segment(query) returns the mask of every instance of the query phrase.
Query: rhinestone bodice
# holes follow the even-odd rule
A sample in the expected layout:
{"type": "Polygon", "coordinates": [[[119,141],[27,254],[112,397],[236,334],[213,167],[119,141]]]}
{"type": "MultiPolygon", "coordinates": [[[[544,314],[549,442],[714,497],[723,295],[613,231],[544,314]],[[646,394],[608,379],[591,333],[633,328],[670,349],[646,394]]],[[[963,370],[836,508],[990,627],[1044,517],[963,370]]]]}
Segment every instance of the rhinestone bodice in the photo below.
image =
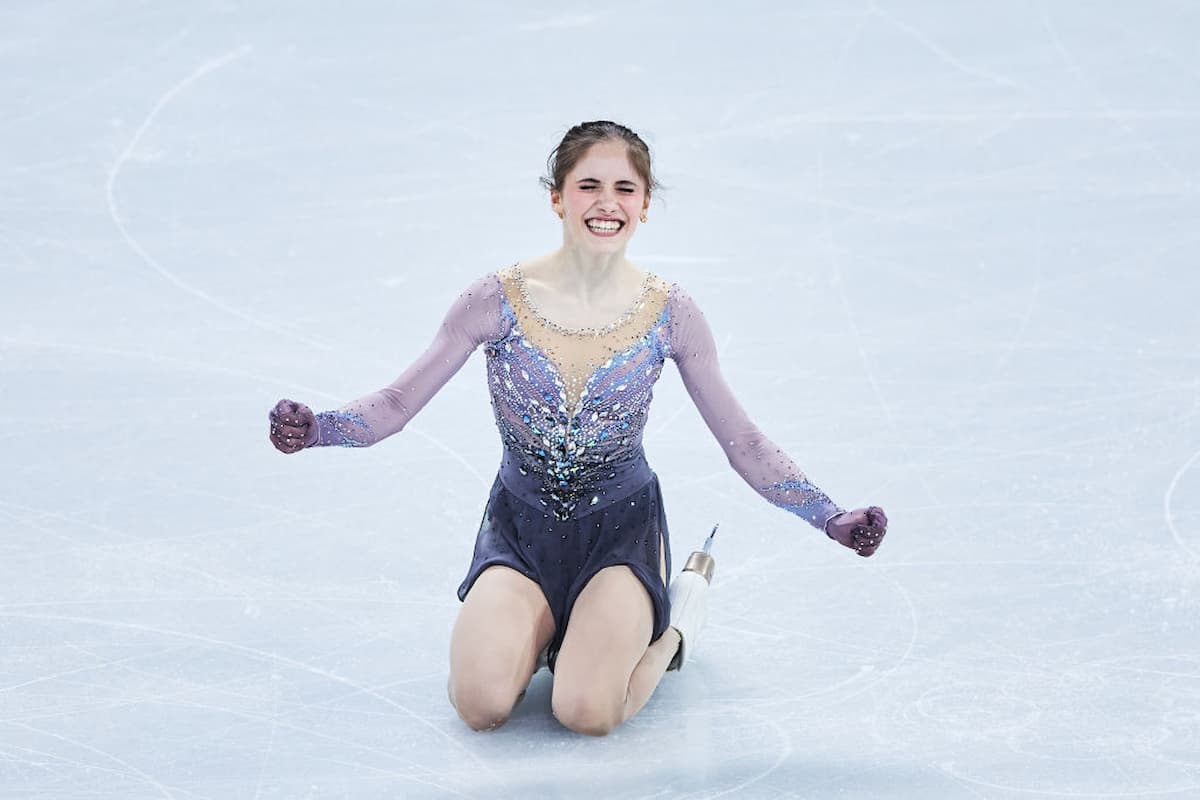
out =
{"type": "MultiPolygon", "coordinates": [[[[613,366],[614,359],[645,341],[655,328],[663,325],[669,285],[648,273],[636,299],[615,321],[599,328],[566,328],[540,314],[529,298],[521,269],[516,266],[498,273],[504,288],[505,312],[512,312],[517,336],[538,350],[544,356],[558,395],[568,415],[575,415],[587,400],[593,381],[600,389],[613,366]]],[[[659,367],[665,356],[659,346],[659,367]]]]}
{"type": "Polygon", "coordinates": [[[660,374],[668,352],[664,332],[669,284],[648,276],[635,303],[616,321],[600,329],[564,329],[543,318],[529,301],[518,267],[499,273],[504,288],[501,313],[512,320],[506,336],[486,347],[488,379],[494,412],[504,445],[514,455],[522,475],[536,475],[544,487],[543,504],[561,517],[569,516],[581,505],[588,508],[606,502],[610,492],[621,491],[613,481],[642,454],[641,443],[653,387],[660,374]]]}
{"type": "Polygon", "coordinates": [[[504,450],[499,476],[517,495],[564,519],[617,500],[650,478],[642,443],[653,388],[668,357],[674,361],[688,393],[736,472],[764,498],[820,527],[840,509],[804,476],[794,462],[759,430],[740,405],[721,374],[715,342],[703,315],[687,292],[654,276],[647,276],[635,302],[613,322],[590,330],[561,327],[542,317],[530,302],[519,270],[512,268],[478,278],[454,301],[432,343],[395,381],[338,409],[317,414],[317,433],[310,445],[366,447],[400,431],[482,345],[485,350],[488,387],[504,450]]]}

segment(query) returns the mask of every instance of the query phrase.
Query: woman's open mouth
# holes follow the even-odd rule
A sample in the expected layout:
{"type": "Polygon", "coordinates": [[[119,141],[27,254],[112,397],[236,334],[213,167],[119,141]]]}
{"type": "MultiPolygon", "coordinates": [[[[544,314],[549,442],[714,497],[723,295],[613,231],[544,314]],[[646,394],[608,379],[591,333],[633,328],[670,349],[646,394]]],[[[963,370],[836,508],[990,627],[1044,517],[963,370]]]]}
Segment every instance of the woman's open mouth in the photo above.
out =
{"type": "Polygon", "coordinates": [[[600,236],[614,236],[624,227],[624,223],[618,220],[606,219],[591,219],[585,221],[586,227],[594,234],[600,236]]]}

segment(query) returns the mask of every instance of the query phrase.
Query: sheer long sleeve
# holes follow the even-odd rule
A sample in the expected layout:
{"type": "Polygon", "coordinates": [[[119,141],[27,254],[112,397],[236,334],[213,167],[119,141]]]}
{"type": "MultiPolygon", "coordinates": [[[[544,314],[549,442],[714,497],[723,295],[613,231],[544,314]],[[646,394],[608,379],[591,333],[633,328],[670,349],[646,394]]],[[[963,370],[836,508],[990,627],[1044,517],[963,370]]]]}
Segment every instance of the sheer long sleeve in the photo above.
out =
{"type": "Polygon", "coordinates": [[[421,356],[388,386],[360,398],[336,410],[316,414],[318,434],[311,446],[366,447],[400,431],[462,366],[481,343],[498,340],[505,335],[510,324],[502,312],[501,285],[496,275],[489,274],[471,284],[452,304],[432,342],[421,356]]]}
{"type": "Polygon", "coordinates": [[[742,408],[721,374],[714,339],[705,318],[691,297],[677,286],[673,286],[669,300],[669,356],[674,359],[686,388],[705,422],[722,447],[732,467],[755,491],[771,503],[797,515],[822,531],[828,519],[843,511],[827,495],[814,485],[788,456],[762,433],[742,408]]]}

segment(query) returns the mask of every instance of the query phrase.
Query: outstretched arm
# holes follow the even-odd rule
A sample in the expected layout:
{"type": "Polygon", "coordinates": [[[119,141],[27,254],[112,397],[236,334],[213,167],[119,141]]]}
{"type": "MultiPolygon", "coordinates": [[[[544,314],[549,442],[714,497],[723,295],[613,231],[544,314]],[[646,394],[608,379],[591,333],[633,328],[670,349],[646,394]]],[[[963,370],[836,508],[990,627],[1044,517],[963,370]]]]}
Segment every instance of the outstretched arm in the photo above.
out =
{"type": "Polygon", "coordinates": [[[676,285],[670,292],[670,349],[686,388],[705,422],[722,447],[732,467],[750,486],[768,501],[801,517],[818,529],[827,530],[826,522],[844,512],[828,496],[812,483],[792,460],[759,430],[738,402],[722,375],[712,333],[703,315],[691,297],[676,285]]]}
{"type": "Polygon", "coordinates": [[[287,453],[311,446],[333,446],[366,447],[402,430],[417,413],[463,365],[479,344],[504,337],[506,323],[501,312],[500,285],[495,275],[488,275],[476,281],[455,300],[433,340],[423,354],[391,384],[335,410],[313,414],[305,405],[283,400],[271,411],[271,438],[277,449],[287,453]]]}

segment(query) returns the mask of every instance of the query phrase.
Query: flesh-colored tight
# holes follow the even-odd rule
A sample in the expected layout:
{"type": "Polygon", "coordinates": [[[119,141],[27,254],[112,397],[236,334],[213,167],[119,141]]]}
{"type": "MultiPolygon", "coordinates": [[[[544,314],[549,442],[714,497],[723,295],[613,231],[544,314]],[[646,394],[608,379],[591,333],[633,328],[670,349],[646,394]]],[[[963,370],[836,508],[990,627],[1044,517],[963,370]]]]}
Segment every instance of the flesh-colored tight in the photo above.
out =
{"type": "MultiPolygon", "coordinates": [[[[643,708],[659,682],[679,646],[678,632],[669,627],[657,641],[647,646],[653,627],[653,612],[649,594],[627,566],[612,566],[599,571],[577,596],[556,661],[552,694],[552,713],[566,728],[588,735],[603,736],[643,708]]],[[[492,566],[480,574],[463,603],[452,633],[449,696],[460,717],[474,730],[494,730],[506,721],[534,674],[537,656],[555,634],[552,613],[538,584],[508,567],[492,566]]]]}

